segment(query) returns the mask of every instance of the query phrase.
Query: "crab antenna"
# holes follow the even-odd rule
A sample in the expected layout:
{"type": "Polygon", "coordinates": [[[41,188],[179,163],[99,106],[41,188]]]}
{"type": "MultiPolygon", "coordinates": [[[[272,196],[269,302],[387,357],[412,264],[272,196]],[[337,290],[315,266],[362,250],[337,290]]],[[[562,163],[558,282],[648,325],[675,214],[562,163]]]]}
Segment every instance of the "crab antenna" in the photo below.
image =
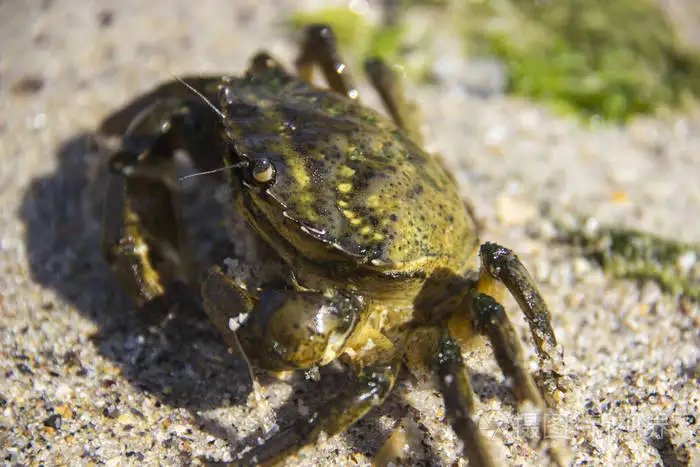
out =
{"type": "Polygon", "coordinates": [[[174,79],[182,84],[201,99],[223,120],[225,120],[225,114],[220,110],[205,96],[191,85],[185,81],[174,74],[170,73],[174,79]]]}
{"type": "Polygon", "coordinates": [[[237,163],[224,166],[216,169],[189,174],[180,178],[177,180],[181,181],[198,176],[211,174],[221,172],[232,169],[239,168],[247,167],[249,163],[246,161],[242,161],[237,163]]]}

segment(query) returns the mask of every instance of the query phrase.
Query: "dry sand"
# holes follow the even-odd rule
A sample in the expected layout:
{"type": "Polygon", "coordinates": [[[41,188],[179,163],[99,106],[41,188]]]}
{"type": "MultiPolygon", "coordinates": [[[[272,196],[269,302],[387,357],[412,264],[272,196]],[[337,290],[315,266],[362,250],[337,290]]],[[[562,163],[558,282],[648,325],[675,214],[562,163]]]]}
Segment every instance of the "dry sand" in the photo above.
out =
{"type": "MultiPolygon", "coordinates": [[[[130,98],[175,74],[242,72],[250,55],[262,46],[289,63],[296,47],[281,23],[297,2],[240,0],[140,1],[0,1],[0,422],[0,461],[8,465],[103,464],[190,464],[200,456],[229,461],[233,452],[258,441],[261,417],[269,427],[301,417],[316,400],[334,394],[336,377],[328,370],[318,383],[301,377],[291,383],[263,380],[267,405],[249,402],[250,387],[243,362],[229,354],[203,314],[183,312],[165,327],[149,326],[119,291],[99,253],[99,223],[92,202],[101,185],[87,180],[95,155],[87,137],[99,121],[130,98]]],[[[435,67],[441,82],[409,89],[424,111],[429,148],[442,153],[487,226],[483,237],[514,248],[530,268],[550,304],[555,330],[566,351],[566,364],[577,385],[555,415],[556,434],[569,444],[574,465],[700,465],[700,445],[697,437],[700,397],[700,310],[660,292],[656,286],[611,280],[597,268],[545,235],[550,225],[540,214],[546,205],[558,213],[587,213],[607,223],[634,227],[689,241],[700,239],[700,119],[694,116],[639,120],[625,127],[584,128],[573,119],[556,116],[540,105],[503,96],[501,68],[484,61],[465,62],[448,40],[435,67]]],[[[406,378],[388,401],[344,435],[325,441],[302,464],[366,465],[398,420],[408,416],[423,436],[409,462],[433,465],[462,465],[453,433],[444,423],[441,402],[434,388],[406,378]]],[[[478,414],[495,452],[506,464],[541,465],[547,458],[528,437],[528,416],[514,412],[512,396],[488,349],[473,354],[469,364],[479,401],[478,414]]],[[[507,302],[522,338],[529,339],[527,328],[512,302],[507,302]]]]}

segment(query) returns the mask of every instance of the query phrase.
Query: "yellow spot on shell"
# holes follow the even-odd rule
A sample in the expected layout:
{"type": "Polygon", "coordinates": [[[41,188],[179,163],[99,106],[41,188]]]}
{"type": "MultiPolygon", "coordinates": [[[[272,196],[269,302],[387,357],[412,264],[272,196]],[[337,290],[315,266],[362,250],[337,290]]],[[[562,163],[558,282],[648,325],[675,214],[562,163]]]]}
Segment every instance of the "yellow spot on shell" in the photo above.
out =
{"type": "Polygon", "coordinates": [[[306,188],[310,183],[310,178],[305,166],[303,164],[300,159],[296,158],[288,158],[286,161],[294,179],[296,180],[300,188],[306,188]]]}
{"type": "Polygon", "coordinates": [[[370,233],[372,229],[370,226],[366,226],[359,230],[362,235],[366,235],[370,233]]]}
{"type": "Polygon", "coordinates": [[[356,215],[353,211],[349,210],[343,210],[343,215],[349,219],[356,217],[356,215]]]}
{"type": "Polygon", "coordinates": [[[313,194],[308,191],[304,191],[299,193],[299,201],[300,201],[304,204],[310,204],[314,201],[315,197],[314,198],[313,194]]]}
{"type": "Polygon", "coordinates": [[[373,239],[376,240],[382,240],[384,239],[384,235],[379,233],[375,233],[373,236],[373,239]]]}
{"type": "Polygon", "coordinates": [[[351,177],[355,174],[355,170],[345,165],[341,165],[339,171],[340,176],[345,177],[351,177]]]}
{"type": "Polygon", "coordinates": [[[356,226],[361,224],[362,223],[362,219],[358,218],[355,218],[350,220],[351,225],[356,226]]]}
{"type": "Polygon", "coordinates": [[[351,191],[352,189],[352,184],[348,183],[342,183],[338,185],[338,190],[342,193],[347,193],[351,191]]]}
{"type": "Polygon", "coordinates": [[[377,195],[373,195],[367,198],[367,205],[370,207],[375,208],[379,206],[380,204],[380,200],[378,196],[377,195]]]}
{"type": "Polygon", "coordinates": [[[337,203],[340,207],[345,208],[349,206],[349,203],[343,200],[338,200],[337,203]]]}

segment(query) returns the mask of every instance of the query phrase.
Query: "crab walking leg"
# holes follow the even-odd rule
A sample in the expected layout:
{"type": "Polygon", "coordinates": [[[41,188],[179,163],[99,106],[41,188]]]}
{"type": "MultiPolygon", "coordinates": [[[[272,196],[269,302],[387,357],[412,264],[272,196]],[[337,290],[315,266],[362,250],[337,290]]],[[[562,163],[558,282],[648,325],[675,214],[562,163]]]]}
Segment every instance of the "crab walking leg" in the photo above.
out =
{"type": "Polygon", "coordinates": [[[358,91],[349,72],[347,65],[341,58],[337,48],[336,39],[332,30],[327,24],[311,24],[305,30],[305,36],[300,53],[296,61],[298,75],[304,80],[310,83],[313,79],[313,66],[318,64],[331,89],[352,99],[356,99],[359,95],[358,91]]]}
{"type": "Polygon", "coordinates": [[[393,360],[385,363],[378,363],[363,370],[353,388],[345,394],[332,398],[306,420],[301,420],[267,440],[265,444],[248,452],[232,465],[275,465],[294,455],[306,446],[314,445],[322,434],[329,437],[342,433],[364,416],[374,407],[383,403],[393,387],[401,365],[400,359],[396,353],[393,360]]]}
{"type": "Polygon", "coordinates": [[[174,150],[170,131],[162,132],[155,127],[156,114],[170,116],[173,110],[174,102],[163,101],[153,105],[131,126],[123,139],[120,151],[113,155],[109,163],[112,172],[105,202],[103,225],[103,252],[125,288],[134,298],[138,304],[142,305],[163,295],[166,282],[173,277],[166,277],[164,266],[169,265],[172,269],[171,273],[177,274],[183,263],[178,252],[185,241],[172,188],[175,182],[175,172],[171,155],[174,150]]]}
{"type": "Polygon", "coordinates": [[[478,285],[478,290],[489,295],[496,295],[492,292],[497,289],[494,279],[505,285],[516,301],[523,312],[529,324],[539,357],[544,360],[556,358],[555,352],[557,344],[555,335],[551,326],[549,310],[534,281],[514,252],[497,244],[488,242],[482,245],[480,249],[480,255],[482,267],[478,285]]]}
{"type": "Polygon", "coordinates": [[[165,292],[165,287],[161,280],[161,276],[151,260],[152,255],[142,229],[139,224],[139,219],[128,200],[125,177],[114,175],[108,181],[102,225],[102,245],[103,255],[109,262],[123,288],[140,306],[152,302],[162,296],[165,292]]]}
{"type": "Polygon", "coordinates": [[[123,137],[120,149],[109,160],[111,173],[103,211],[104,215],[102,238],[103,254],[111,264],[123,286],[139,305],[143,305],[162,296],[168,283],[176,279],[186,282],[196,282],[186,251],[186,237],[182,221],[176,187],[177,182],[173,157],[176,149],[182,147],[189,149],[197,167],[207,169],[213,164],[206,159],[210,145],[194,147],[184,143],[188,136],[194,136],[191,142],[205,141],[207,134],[202,128],[214,129],[216,116],[211,110],[199,102],[188,105],[180,98],[158,100],[140,112],[123,137]],[[194,120],[213,124],[208,127],[204,125],[194,129],[192,124],[194,120]]]}
{"type": "Polygon", "coordinates": [[[364,65],[366,74],[369,78],[372,85],[377,91],[394,122],[397,126],[406,131],[416,144],[423,144],[423,138],[420,129],[420,121],[419,110],[415,104],[406,97],[401,79],[384,61],[378,58],[373,58],[366,61],[364,65]]]}
{"type": "Polygon", "coordinates": [[[491,467],[495,465],[488,448],[488,443],[480,433],[478,425],[472,417],[474,410],[474,396],[469,377],[463,362],[460,347],[450,336],[448,331],[445,329],[439,345],[439,352],[436,359],[439,377],[439,387],[445,402],[446,414],[455,432],[462,440],[464,444],[464,450],[471,465],[478,467],[491,467]]]}
{"type": "Polygon", "coordinates": [[[519,402],[530,401],[537,408],[543,409],[545,405],[540,392],[531,375],[525,367],[525,359],[523,349],[516,331],[508,317],[503,306],[490,296],[479,292],[474,292],[468,297],[471,313],[479,331],[486,335],[492,344],[497,362],[506,377],[512,379],[513,390],[519,402]]]}
{"type": "MultiPolygon", "coordinates": [[[[177,111],[178,103],[182,104],[193,100],[193,91],[183,84],[184,82],[210,99],[215,96],[221,80],[219,76],[188,76],[178,78],[178,80],[164,83],[148,93],[138,96],[117,112],[107,117],[100,125],[98,134],[104,136],[123,136],[134,127],[133,122],[143,118],[145,114],[159,118],[167,118],[171,112],[177,111]]],[[[155,135],[163,132],[154,126],[151,131],[155,135]]]]}
{"type": "MultiPolygon", "coordinates": [[[[498,294],[498,283],[494,279],[494,275],[500,279],[514,296],[528,318],[541,358],[551,358],[556,365],[560,364],[558,353],[553,352],[556,346],[556,340],[549,321],[549,314],[545,304],[534,283],[522,264],[511,251],[492,243],[487,243],[481,248],[482,262],[484,263],[476,290],[472,291],[467,298],[467,306],[478,331],[486,335],[492,344],[497,361],[505,376],[511,379],[513,390],[519,403],[530,401],[541,417],[539,425],[540,435],[544,437],[547,428],[544,411],[547,405],[540,390],[525,365],[524,352],[519,338],[502,305],[485,292],[498,294]],[[542,345],[547,345],[547,351],[540,350],[542,345]],[[542,336],[542,341],[538,341],[537,335],[542,336]],[[533,316],[529,318],[528,309],[533,316]]],[[[555,465],[568,465],[569,453],[565,444],[555,439],[548,439],[549,457],[555,465]]],[[[556,370],[544,382],[545,391],[552,392],[546,396],[553,396],[560,391],[556,370]]],[[[550,404],[554,404],[559,398],[547,399],[550,404]]]]}

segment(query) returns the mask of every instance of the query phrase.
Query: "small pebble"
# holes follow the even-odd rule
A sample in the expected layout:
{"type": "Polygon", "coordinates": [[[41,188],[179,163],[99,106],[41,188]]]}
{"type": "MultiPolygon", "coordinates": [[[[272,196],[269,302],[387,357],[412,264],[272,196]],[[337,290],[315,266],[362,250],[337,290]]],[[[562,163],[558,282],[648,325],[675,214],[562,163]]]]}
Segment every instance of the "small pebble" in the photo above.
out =
{"type": "Polygon", "coordinates": [[[696,253],[692,251],[688,251],[679,256],[677,260],[677,265],[681,272],[685,274],[688,274],[695,264],[697,259],[696,253]]]}
{"type": "Polygon", "coordinates": [[[27,75],[23,77],[11,86],[11,92],[16,93],[14,94],[29,95],[35,94],[43,89],[45,84],[44,79],[40,76],[27,75]]]}
{"type": "Polygon", "coordinates": [[[525,224],[536,216],[537,212],[535,204],[521,197],[507,194],[501,194],[496,199],[496,212],[500,222],[506,225],[515,226],[520,226],[525,224]]]}
{"type": "Polygon", "coordinates": [[[126,425],[134,424],[135,420],[132,414],[128,413],[123,413],[117,417],[117,421],[121,424],[126,425]]]}
{"type": "Polygon", "coordinates": [[[61,427],[62,423],[62,417],[58,414],[52,414],[44,420],[44,425],[51,428],[58,429],[61,427]]]}
{"type": "Polygon", "coordinates": [[[28,375],[32,375],[35,373],[34,372],[29,366],[24,363],[18,363],[16,366],[19,371],[23,374],[28,375]]]}
{"type": "Polygon", "coordinates": [[[62,417],[68,419],[72,419],[73,417],[73,412],[71,408],[68,404],[63,404],[55,408],[55,412],[61,416],[62,417]]]}

